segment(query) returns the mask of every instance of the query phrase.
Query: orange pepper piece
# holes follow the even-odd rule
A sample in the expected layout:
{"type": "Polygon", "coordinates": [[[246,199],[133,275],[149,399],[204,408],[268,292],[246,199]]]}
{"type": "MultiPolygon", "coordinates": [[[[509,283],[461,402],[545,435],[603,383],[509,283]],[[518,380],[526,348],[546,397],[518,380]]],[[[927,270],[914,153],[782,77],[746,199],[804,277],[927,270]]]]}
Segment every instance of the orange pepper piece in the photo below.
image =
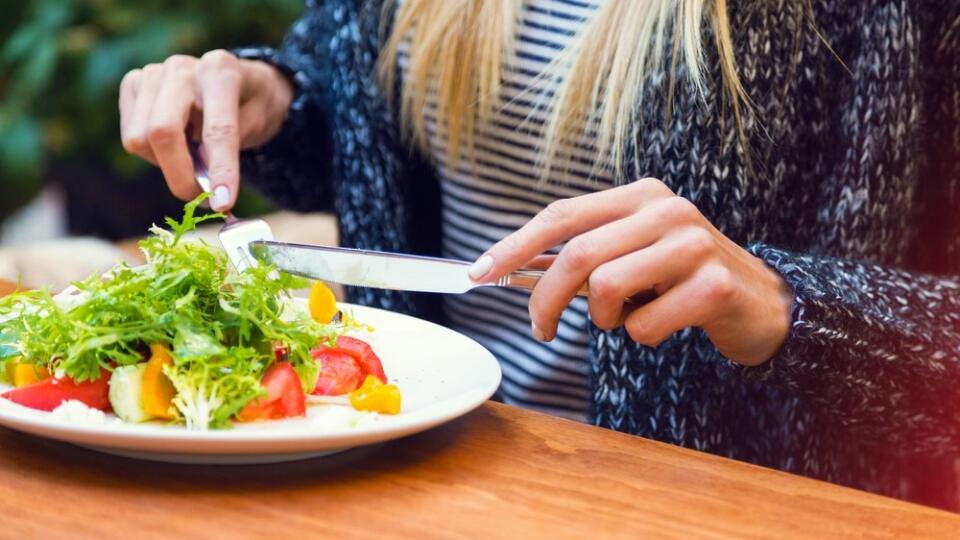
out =
{"type": "Polygon", "coordinates": [[[309,309],[311,317],[317,322],[321,324],[327,324],[331,322],[338,311],[336,299],[332,291],[323,282],[317,281],[312,286],[309,295],[309,309]]]}
{"type": "Polygon", "coordinates": [[[144,410],[149,415],[164,419],[174,419],[174,414],[172,410],[172,400],[176,393],[174,386],[169,379],[163,372],[163,367],[167,365],[173,365],[174,361],[169,351],[163,344],[150,344],[151,356],[144,371],[142,383],[142,402],[144,410]]]}
{"type": "Polygon", "coordinates": [[[353,408],[360,411],[368,411],[386,414],[398,414],[401,409],[401,394],[398,386],[393,384],[383,384],[376,376],[368,375],[360,388],[348,394],[350,403],[353,408]]]}
{"type": "Polygon", "coordinates": [[[6,363],[6,376],[9,382],[17,388],[37,383],[50,377],[50,373],[47,368],[26,363],[23,363],[19,360],[11,360],[6,363]]]}

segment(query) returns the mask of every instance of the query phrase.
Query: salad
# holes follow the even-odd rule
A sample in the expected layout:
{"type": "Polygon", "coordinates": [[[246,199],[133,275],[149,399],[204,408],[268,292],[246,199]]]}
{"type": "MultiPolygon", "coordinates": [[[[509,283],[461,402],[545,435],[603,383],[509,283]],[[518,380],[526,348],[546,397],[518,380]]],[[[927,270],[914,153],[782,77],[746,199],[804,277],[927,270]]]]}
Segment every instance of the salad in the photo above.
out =
{"type": "Polygon", "coordinates": [[[198,430],[227,428],[236,423],[304,416],[309,402],[333,403],[389,415],[400,413],[400,388],[388,382],[379,358],[365,341],[345,334],[365,327],[337,309],[333,293],[318,281],[311,289],[308,314],[291,303],[290,290],[307,287],[308,282],[263,265],[238,273],[229,271],[225,253],[202,242],[184,239],[202,221],[223,217],[219,214],[196,215],[203,196],[185,205],[182,221],[167,218],[168,229],[154,226],[149,237],[139,243],[148,263],[136,268],[121,264],[104,276],[94,276],[74,284],[76,290],[63,302],[44,290],[18,292],[0,299],[0,375],[14,388],[0,394],[5,399],[29,408],[50,411],[82,404],[87,408],[113,413],[126,423],[160,420],[198,430]]]}

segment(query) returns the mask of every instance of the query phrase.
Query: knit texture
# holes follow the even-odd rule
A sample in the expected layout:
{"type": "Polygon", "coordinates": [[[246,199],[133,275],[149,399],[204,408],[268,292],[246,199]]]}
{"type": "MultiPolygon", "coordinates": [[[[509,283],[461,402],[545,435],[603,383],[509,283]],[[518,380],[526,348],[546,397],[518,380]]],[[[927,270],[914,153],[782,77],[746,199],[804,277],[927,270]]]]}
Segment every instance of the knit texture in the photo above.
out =
{"type": "MultiPolygon", "coordinates": [[[[738,68],[753,105],[744,118],[749,140],[743,145],[720,92],[716,58],[708,58],[714,84],[704,97],[679,84],[669,108],[665,73],[651,73],[632,169],[620,182],[653,175],[694,203],[721,231],[771,265],[795,292],[792,330],[780,353],[759,368],[740,368],[721,356],[699,329],[682,331],[656,349],[632,343],[622,331],[603,332],[591,327],[592,421],[598,425],[835,482],[943,506],[957,504],[954,464],[960,445],[960,247],[960,6],[950,0],[816,0],[812,2],[770,0],[730,3],[738,68]]],[[[312,1],[280,49],[244,49],[241,55],[267,60],[287,71],[298,86],[298,97],[281,133],[263,148],[244,154],[244,175],[281,204],[300,209],[333,208],[340,216],[344,246],[434,254],[439,253],[439,198],[433,167],[399,140],[397,123],[374,79],[380,8],[364,0],[312,1]]],[[[442,320],[435,298],[399,292],[350,289],[350,300],[442,320]]]]}

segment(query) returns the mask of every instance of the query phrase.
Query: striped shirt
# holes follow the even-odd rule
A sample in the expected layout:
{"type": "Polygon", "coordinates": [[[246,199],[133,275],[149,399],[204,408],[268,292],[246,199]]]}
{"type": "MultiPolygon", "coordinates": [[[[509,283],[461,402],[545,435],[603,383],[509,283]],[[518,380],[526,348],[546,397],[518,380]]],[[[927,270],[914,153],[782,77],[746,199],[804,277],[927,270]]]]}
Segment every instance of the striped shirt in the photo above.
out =
{"type": "MultiPolygon", "coordinates": [[[[571,0],[525,0],[516,36],[517,54],[503,70],[502,106],[493,117],[490,127],[475,134],[475,165],[446,162],[446,141],[437,135],[434,99],[428,99],[425,115],[431,157],[442,183],[443,256],[473,261],[489,247],[523,225],[553,200],[582,195],[612,186],[611,178],[591,169],[594,157],[589,150],[572,150],[573,161],[587,164],[563,177],[540,181],[536,161],[544,113],[532,112],[534,105],[523,93],[531,88],[535,78],[570,41],[597,4],[571,0]]],[[[583,421],[586,417],[588,398],[588,313],[585,299],[577,298],[563,314],[555,340],[544,344],[531,337],[528,309],[529,293],[510,289],[484,288],[462,295],[448,295],[444,301],[445,313],[452,328],[480,342],[498,358],[503,370],[502,396],[505,402],[583,421]]],[[[407,64],[406,48],[401,46],[398,63],[402,77],[406,76],[407,64]]]]}

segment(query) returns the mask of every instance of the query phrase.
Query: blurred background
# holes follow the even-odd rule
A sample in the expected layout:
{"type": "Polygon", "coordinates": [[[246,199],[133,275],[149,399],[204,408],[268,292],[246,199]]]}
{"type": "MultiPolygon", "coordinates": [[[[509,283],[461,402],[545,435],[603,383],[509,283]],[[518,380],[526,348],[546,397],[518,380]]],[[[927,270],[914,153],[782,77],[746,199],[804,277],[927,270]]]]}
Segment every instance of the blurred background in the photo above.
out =
{"type": "MultiPolygon", "coordinates": [[[[0,279],[14,280],[19,274],[28,284],[60,286],[65,279],[37,276],[44,266],[56,263],[57,254],[44,252],[64,245],[64,237],[84,237],[87,254],[104,240],[110,243],[143,235],[149,226],[167,215],[178,215],[183,204],[169,195],[158,169],[124,153],[119,140],[118,85],[126,71],[180,53],[198,55],[210,49],[248,45],[278,45],[290,23],[304,10],[303,0],[4,0],[0,28],[0,279]],[[34,280],[23,268],[33,266],[34,280]]],[[[271,212],[269,205],[249,189],[242,191],[236,212],[243,216],[271,212]]],[[[77,268],[68,278],[82,277],[88,268],[77,268]]]]}

